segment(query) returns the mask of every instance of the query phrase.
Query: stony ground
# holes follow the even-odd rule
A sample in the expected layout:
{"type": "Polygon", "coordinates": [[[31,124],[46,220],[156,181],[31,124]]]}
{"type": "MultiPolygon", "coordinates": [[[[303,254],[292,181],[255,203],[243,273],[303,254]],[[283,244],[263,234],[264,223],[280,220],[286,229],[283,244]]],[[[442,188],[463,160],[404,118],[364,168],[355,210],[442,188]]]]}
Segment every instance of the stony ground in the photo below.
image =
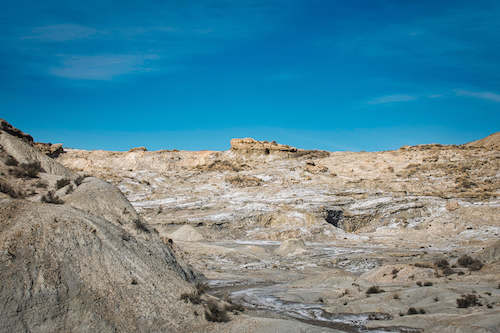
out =
{"type": "Polygon", "coordinates": [[[380,327],[377,331],[474,332],[498,332],[500,325],[500,253],[498,241],[500,230],[500,134],[496,133],[484,140],[461,146],[424,145],[383,152],[328,152],[306,151],[283,145],[246,139],[231,141],[232,149],[224,152],[148,151],[141,149],[125,152],[67,150],[57,160],[74,171],[103,178],[118,186],[142,217],[148,227],[157,231],[165,243],[173,243],[178,255],[188,261],[208,278],[212,293],[246,306],[248,314],[235,316],[230,323],[210,325],[211,331],[290,331],[290,327],[307,331],[357,331],[380,327]]]}

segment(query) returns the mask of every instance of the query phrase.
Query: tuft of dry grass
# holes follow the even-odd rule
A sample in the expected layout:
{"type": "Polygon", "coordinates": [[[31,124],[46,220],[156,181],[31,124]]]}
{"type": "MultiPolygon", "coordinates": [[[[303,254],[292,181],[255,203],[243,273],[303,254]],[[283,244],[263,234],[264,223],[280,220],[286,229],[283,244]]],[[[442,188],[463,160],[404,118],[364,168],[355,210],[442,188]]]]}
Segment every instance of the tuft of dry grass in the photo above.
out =
{"type": "Polygon", "coordinates": [[[374,294],[383,293],[384,291],[384,290],[377,286],[372,286],[368,288],[366,292],[367,295],[374,294]]]}
{"type": "Polygon", "coordinates": [[[2,179],[0,179],[0,192],[4,193],[8,195],[13,198],[23,198],[24,196],[23,192],[17,191],[6,181],[2,179]]]}
{"type": "Polygon", "coordinates": [[[58,197],[51,191],[49,191],[45,196],[44,194],[41,198],[41,201],[45,203],[56,204],[62,204],[65,202],[58,197]]]}
{"type": "Polygon", "coordinates": [[[70,184],[70,180],[67,178],[63,178],[58,180],[57,180],[56,184],[56,188],[57,190],[62,188],[70,184]]]}
{"type": "Polygon", "coordinates": [[[462,267],[468,268],[471,271],[476,271],[480,270],[483,266],[483,264],[479,259],[471,258],[473,257],[466,255],[462,255],[457,261],[458,264],[462,267]]]}
{"type": "Polygon", "coordinates": [[[472,294],[468,294],[466,295],[462,295],[461,298],[457,298],[456,303],[457,301],[457,307],[460,308],[467,308],[473,306],[481,306],[481,304],[479,301],[479,300],[476,295],[472,294]]]}
{"type": "Polygon", "coordinates": [[[226,309],[222,308],[220,308],[216,302],[211,300],[206,303],[205,312],[205,317],[207,321],[216,322],[227,322],[230,320],[227,313],[226,309]]]}

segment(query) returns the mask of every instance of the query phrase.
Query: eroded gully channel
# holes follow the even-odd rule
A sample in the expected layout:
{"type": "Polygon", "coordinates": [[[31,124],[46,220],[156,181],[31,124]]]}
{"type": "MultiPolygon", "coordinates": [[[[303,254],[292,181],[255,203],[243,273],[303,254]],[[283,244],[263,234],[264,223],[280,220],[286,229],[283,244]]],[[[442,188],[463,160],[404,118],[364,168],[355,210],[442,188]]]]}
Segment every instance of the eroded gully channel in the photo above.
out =
{"type": "Polygon", "coordinates": [[[209,293],[218,297],[228,297],[234,303],[244,306],[252,316],[256,316],[297,320],[311,325],[330,328],[346,332],[353,332],[357,333],[366,332],[376,333],[377,332],[392,332],[411,333],[422,332],[422,329],[402,326],[392,326],[373,328],[366,327],[367,322],[375,320],[380,321],[393,319],[391,315],[387,313],[376,312],[358,313],[331,313],[325,310],[325,306],[320,303],[308,303],[296,302],[282,299],[279,295],[287,294],[288,289],[286,283],[277,283],[271,282],[259,283],[240,281],[209,280],[208,284],[210,288],[209,293]]]}

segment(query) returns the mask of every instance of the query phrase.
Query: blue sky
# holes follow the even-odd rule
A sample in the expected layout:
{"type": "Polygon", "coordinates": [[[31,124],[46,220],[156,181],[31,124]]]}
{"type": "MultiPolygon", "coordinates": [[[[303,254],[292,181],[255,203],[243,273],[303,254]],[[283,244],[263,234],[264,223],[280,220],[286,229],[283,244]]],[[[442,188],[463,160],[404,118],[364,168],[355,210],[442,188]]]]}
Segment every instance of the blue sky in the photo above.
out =
{"type": "Polygon", "coordinates": [[[377,150],[397,148],[403,145],[434,142],[458,144],[480,138],[500,130],[500,2],[495,0],[459,1],[402,1],[380,0],[321,1],[313,0],[163,1],[157,0],[123,1],[34,1],[18,0],[3,3],[0,18],[0,116],[44,142],[60,142],[74,148],[123,150],[142,145],[151,149],[226,150],[232,137],[251,137],[276,141],[301,147],[331,150],[377,150]]]}

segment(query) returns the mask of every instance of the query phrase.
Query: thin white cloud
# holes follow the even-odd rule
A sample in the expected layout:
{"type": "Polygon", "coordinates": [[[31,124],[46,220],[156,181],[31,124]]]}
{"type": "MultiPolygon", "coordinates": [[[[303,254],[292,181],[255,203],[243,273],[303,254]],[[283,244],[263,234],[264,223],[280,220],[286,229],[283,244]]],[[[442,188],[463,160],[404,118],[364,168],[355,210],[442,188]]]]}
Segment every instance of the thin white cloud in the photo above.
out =
{"type": "Polygon", "coordinates": [[[440,98],[444,96],[443,94],[431,94],[427,96],[428,98],[433,99],[440,98]]]}
{"type": "Polygon", "coordinates": [[[149,61],[157,59],[157,55],[118,55],[114,54],[112,55],[80,56],[62,56],[63,58],[61,65],[50,70],[51,74],[61,77],[73,79],[98,80],[111,80],[113,77],[134,72],[147,72],[152,70],[148,65],[149,61]]]}
{"type": "Polygon", "coordinates": [[[500,102],[500,94],[489,92],[475,92],[466,90],[462,90],[458,89],[459,90],[455,90],[456,95],[459,96],[464,96],[482,99],[488,100],[496,102],[500,102]]]}
{"type": "Polygon", "coordinates": [[[400,102],[406,102],[415,100],[418,98],[415,96],[403,94],[396,94],[394,95],[389,95],[376,98],[368,102],[368,104],[382,104],[400,102]]]}
{"type": "Polygon", "coordinates": [[[51,25],[47,26],[37,27],[32,30],[32,34],[23,37],[23,39],[31,39],[50,42],[61,42],[80,39],[87,38],[97,33],[97,30],[93,28],[75,24],[58,24],[56,25],[51,25]]]}

